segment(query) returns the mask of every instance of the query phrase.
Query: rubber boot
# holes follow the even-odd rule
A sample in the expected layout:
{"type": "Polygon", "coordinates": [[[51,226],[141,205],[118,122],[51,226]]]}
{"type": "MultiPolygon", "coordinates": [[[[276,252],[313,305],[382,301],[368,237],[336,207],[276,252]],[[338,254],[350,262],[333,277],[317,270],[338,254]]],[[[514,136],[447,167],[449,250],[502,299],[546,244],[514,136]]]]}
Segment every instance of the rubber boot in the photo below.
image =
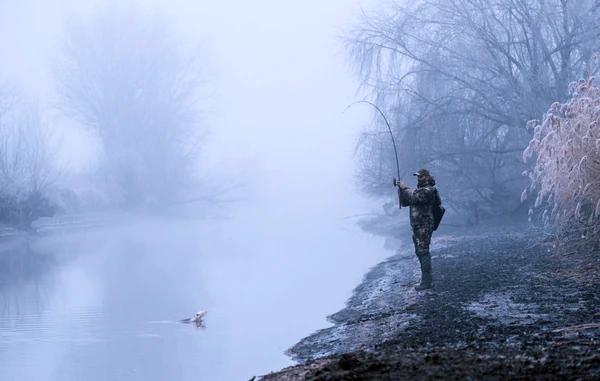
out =
{"type": "Polygon", "coordinates": [[[432,277],[431,258],[430,253],[428,252],[418,256],[420,262],[421,268],[421,281],[419,285],[414,288],[418,291],[429,289],[433,287],[432,277]]]}

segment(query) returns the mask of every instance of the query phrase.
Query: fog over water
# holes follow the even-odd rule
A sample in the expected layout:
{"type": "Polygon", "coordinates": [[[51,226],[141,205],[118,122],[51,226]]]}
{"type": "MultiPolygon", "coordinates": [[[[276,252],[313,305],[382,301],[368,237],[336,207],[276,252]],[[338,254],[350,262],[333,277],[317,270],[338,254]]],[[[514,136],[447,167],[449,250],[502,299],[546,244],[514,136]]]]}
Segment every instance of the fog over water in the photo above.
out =
{"type": "MultiPolygon", "coordinates": [[[[291,364],[284,351],[302,337],[327,325],[325,317],[339,309],[368,268],[388,256],[381,239],[365,234],[355,224],[357,215],[371,212],[377,205],[358,193],[353,154],[360,128],[371,121],[369,111],[359,106],[343,113],[346,106],[361,97],[345,60],[339,36],[370,2],[357,0],[320,2],[242,1],[202,2],[198,1],[138,1],[134,7],[161,14],[174,25],[184,47],[199,46],[206,63],[206,89],[200,105],[206,135],[197,167],[200,177],[228,193],[214,197],[224,201],[185,218],[136,217],[129,213],[115,215],[107,226],[4,239],[1,249],[0,380],[165,380],[242,380],[291,364]],[[177,322],[201,309],[208,311],[205,330],[177,322]]],[[[95,168],[99,153],[97,136],[61,112],[51,66],[65,22],[96,12],[99,1],[26,1],[0,3],[0,78],[39,102],[47,120],[54,126],[57,165],[66,178],[95,168]]]]}

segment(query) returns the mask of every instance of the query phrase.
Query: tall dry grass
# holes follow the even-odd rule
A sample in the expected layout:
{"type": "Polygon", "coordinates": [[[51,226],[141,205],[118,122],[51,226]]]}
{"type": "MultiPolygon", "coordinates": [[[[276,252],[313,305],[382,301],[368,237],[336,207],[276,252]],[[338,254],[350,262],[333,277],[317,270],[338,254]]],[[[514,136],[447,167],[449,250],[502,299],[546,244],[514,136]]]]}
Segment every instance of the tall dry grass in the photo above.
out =
{"type": "Polygon", "coordinates": [[[536,197],[530,212],[530,219],[537,215],[545,226],[566,230],[581,230],[584,235],[597,234],[600,228],[600,89],[591,79],[571,83],[570,88],[571,98],[565,103],[554,103],[545,115],[541,124],[537,121],[530,121],[528,127],[534,129],[533,137],[523,153],[524,161],[536,159],[533,168],[525,173],[531,180],[531,186],[522,193],[522,202],[531,195],[536,197]]]}

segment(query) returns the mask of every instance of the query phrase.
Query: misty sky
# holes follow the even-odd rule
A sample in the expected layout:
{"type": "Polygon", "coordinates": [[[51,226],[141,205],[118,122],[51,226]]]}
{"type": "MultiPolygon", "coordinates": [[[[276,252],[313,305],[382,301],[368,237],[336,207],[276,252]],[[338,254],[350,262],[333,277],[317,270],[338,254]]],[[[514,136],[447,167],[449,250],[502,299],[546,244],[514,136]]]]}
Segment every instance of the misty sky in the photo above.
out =
{"type": "MultiPolygon", "coordinates": [[[[361,198],[356,197],[353,167],[353,149],[360,128],[369,121],[368,111],[360,105],[343,115],[344,107],[358,98],[354,76],[348,66],[339,36],[357,19],[361,7],[369,7],[369,2],[364,0],[304,1],[184,1],[139,1],[137,5],[150,10],[156,10],[173,22],[187,46],[199,45],[205,53],[211,88],[204,105],[204,119],[209,131],[203,158],[203,170],[226,181],[247,183],[246,192],[255,202],[273,205],[295,204],[297,210],[312,214],[321,209],[338,210],[341,215],[354,214],[361,198]]],[[[18,86],[29,95],[37,97],[46,109],[52,110],[56,103],[49,64],[56,53],[64,20],[93,11],[99,2],[25,0],[0,3],[1,78],[18,86]]],[[[94,140],[71,122],[48,112],[58,131],[60,146],[59,158],[75,170],[84,169],[94,158],[94,140]]]]}

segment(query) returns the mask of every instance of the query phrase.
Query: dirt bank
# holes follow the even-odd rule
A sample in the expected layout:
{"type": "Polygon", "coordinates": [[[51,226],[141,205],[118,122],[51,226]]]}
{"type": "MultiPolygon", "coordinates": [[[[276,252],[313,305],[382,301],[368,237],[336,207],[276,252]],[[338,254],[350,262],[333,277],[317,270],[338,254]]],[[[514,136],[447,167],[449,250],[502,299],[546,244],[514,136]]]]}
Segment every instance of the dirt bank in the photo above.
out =
{"type": "Polygon", "coordinates": [[[265,376],[263,380],[384,380],[436,378],[443,379],[487,378],[494,379],[514,378],[569,379],[600,379],[600,254],[594,250],[559,251],[537,233],[527,231],[496,234],[456,235],[438,235],[432,251],[436,285],[434,291],[418,293],[413,288],[418,279],[417,262],[409,247],[372,269],[356,289],[346,308],[330,316],[333,326],[319,331],[302,340],[289,350],[289,354],[302,364],[265,376]]]}

